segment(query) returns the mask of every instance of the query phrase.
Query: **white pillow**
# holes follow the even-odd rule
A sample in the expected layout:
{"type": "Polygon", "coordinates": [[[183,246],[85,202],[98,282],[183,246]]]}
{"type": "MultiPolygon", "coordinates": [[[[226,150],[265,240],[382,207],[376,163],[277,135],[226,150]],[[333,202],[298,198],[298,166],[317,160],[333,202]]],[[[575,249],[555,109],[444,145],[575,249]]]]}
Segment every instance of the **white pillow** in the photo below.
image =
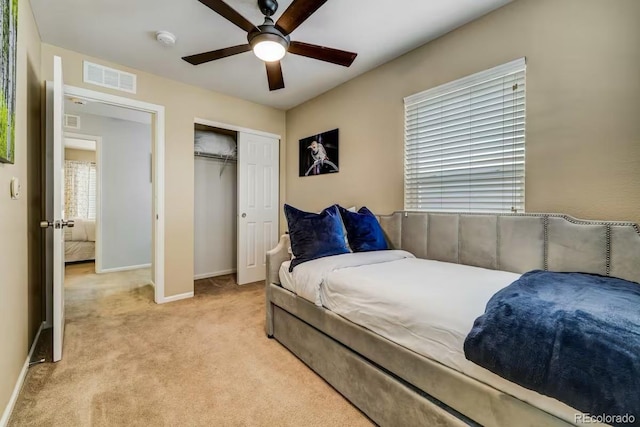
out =
{"type": "MultiPolygon", "coordinates": [[[[81,218],[71,218],[74,222],[74,227],[66,227],[71,230],[70,241],[87,241],[87,236],[84,225],[84,220],[81,218]]],[[[65,239],[67,236],[65,234],[65,239]]]]}
{"type": "Polygon", "coordinates": [[[228,156],[235,158],[236,150],[236,143],[234,138],[228,135],[219,134],[214,132],[202,131],[196,130],[194,138],[194,150],[198,152],[228,156]]]}
{"type": "MultiPolygon", "coordinates": [[[[342,218],[341,218],[343,230],[344,238],[345,236],[345,241],[346,245],[350,252],[354,252],[353,251],[350,246],[347,235],[347,231],[343,221],[342,222],[342,218]]],[[[351,207],[346,209],[351,212],[356,213],[357,211],[355,206],[353,206],[351,207]]]]}
{"type": "Polygon", "coordinates": [[[95,220],[84,220],[85,230],[87,236],[87,240],[93,242],[97,241],[96,240],[96,225],[95,220]]]}

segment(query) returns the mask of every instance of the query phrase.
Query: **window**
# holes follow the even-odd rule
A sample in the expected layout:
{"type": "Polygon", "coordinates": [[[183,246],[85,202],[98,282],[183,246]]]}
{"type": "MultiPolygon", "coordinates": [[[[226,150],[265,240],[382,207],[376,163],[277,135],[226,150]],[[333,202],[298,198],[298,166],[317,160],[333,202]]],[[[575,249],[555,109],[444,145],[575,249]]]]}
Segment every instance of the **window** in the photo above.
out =
{"type": "Polygon", "coordinates": [[[95,163],[82,161],[65,160],[65,213],[67,218],[75,218],[96,219],[96,168],[95,163]]]}
{"type": "Polygon", "coordinates": [[[499,66],[405,98],[405,209],[447,212],[524,212],[525,146],[525,58],[499,66]]]}

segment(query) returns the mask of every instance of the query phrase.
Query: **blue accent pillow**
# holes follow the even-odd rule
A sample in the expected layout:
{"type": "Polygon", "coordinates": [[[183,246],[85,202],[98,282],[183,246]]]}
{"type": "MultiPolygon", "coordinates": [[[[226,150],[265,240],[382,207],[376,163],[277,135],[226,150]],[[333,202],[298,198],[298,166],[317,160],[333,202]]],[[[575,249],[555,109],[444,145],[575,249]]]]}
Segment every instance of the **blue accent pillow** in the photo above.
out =
{"type": "Polygon", "coordinates": [[[323,257],[342,254],[351,252],[346,244],[342,221],[337,205],[327,208],[319,214],[301,211],[285,203],[284,210],[288,225],[292,251],[295,258],[292,259],[289,271],[293,271],[294,267],[304,262],[323,257]]]}
{"type": "Polygon", "coordinates": [[[359,212],[351,212],[339,206],[341,216],[347,231],[347,235],[350,248],[355,252],[361,252],[381,250],[386,250],[388,247],[383,231],[376,217],[370,210],[365,207],[360,208],[359,212]]]}

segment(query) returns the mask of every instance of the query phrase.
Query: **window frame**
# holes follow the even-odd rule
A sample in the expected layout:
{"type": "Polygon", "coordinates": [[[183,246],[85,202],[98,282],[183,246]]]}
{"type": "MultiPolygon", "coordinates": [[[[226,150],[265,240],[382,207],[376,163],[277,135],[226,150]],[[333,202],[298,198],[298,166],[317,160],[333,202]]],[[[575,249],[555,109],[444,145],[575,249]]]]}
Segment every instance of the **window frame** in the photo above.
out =
{"type": "MultiPolygon", "coordinates": [[[[404,210],[414,211],[488,213],[525,212],[526,160],[526,58],[522,57],[509,62],[432,88],[404,98],[404,151],[403,156],[404,210]],[[515,90],[522,94],[521,107],[514,96],[509,106],[498,110],[498,115],[502,116],[503,128],[512,129],[511,142],[502,148],[504,154],[506,146],[514,152],[518,149],[518,156],[514,154],[512,163],[503,163],[502,168],[502,180],[507,183],[511,179],[513,203],[510,209],[482,208],[482,203],[477,199],[478,204],[474,207],[472,193],[473,179],[467,182],[472,183],[466,187],[467,195],[460,198],[468,198],[469,209],[450,207],[456,204],[450,202],[448,206],[422,206],[417,202],[409,200],[419,198],[423,190],[418,189],[420,184],[410,183],[409,173],[415,173],[417,163],[415,150],[420,147],[421,142],[416,142],[417,137],[413,136],[424,124],[410,123],[411,120],[421,120],[421,123],[431,121],[423,119],[428,116],[423,112],[420,118],[420,104],[425,104],[424,109],[431,110],[437,103],[439,98],[455,95],[443,105],[452,106],[464,99],[464,92],[483,85],[490,85],[501,78],[504,85],[508,77],[514,76],[514,80],[520,74],[524,86],[514,86],[515,90]],[[509,107],[513,110],[514,118],[508,127],[505,123],[509,107]],[[459,99],[454,93],[461,92],[459,99]],[[522,116],[515,118],[521,110],[522,116]],[[514,173],[508,177],[504,173],[514,173]],[[516,137],[516,130],[521,129],[516,137]]],[[[469,108],[470,115],[490,112],[489,108],[482,110],[483,107],[476,110],[469,108]]],[[[469,142],[479,138],[481,131],[475,130],[475,134],[470,133],[469,142]]],[[[449,150],[454,150],[459,141],[450,143],[449,150]]],[[[503,193],[497,198],[504,203],[507,199],[503,193]]],[[[437,156],[427,155],[428,159],[423,161],[429,162],[437,156]]],[[[469,154],[469,163],[475,161],[473,155],[469,154]]],[[[425,148],[429,148],[429,142],[423,142],[425,148]]],[[[443,129],[449,125],[433,129],[443,129]]],[[[504,92],[505,88],[495,90],[504,92]]],[[[445,187],[433,187],[437,190],[445,187]]],[[[462,119],[456,119],[462,123],[462,119]]]]}

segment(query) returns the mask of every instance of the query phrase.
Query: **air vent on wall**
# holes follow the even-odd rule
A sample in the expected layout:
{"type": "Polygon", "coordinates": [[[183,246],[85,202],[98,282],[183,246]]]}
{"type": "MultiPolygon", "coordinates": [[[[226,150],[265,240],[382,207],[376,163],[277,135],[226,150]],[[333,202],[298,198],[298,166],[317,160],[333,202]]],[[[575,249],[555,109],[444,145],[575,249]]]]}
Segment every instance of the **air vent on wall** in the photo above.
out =
{"type": "Polygon", "coordinates": [[[65,114],[64,117],[64,125],[66,128],[79,129],[80,129],[80,117],[75,115],[65,114]]]}
{"type": "Polygon", "coordinates": [[[136,75],[86,61],[84,61],[84,82],[89,83],[108,88],[131,93],[136,93],[136,75]]]}

